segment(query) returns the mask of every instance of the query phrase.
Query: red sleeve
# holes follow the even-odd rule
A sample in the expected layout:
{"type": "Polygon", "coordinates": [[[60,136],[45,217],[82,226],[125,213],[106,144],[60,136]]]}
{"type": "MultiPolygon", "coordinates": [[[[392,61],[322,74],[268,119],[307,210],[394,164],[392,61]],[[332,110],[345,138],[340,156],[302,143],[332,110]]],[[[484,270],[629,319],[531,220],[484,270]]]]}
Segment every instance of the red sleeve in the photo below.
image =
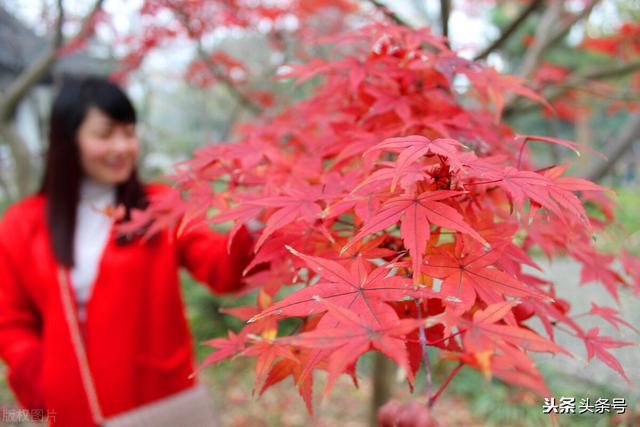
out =
{"type": "Polygon", "coordinates": [[[252,252],[253,240],[245,227],[240,228],[234,237],[229,251],[228,248],[228,235],[223,235],[215,232],[204,225],[198,228],[190,230],[177,238],[180,262],[185,266],[196,279],[206,284],[214,293],[227,293],[237,291],[243,286],[242,279],[243,271],[252,259],[252,252]]]}
{"type": "Polygon", "coordinates": [[[40,317],[33,302],[19,278],[19,268],[16,264],[16,256],[19,256],[19,249],[24,239],[20,234],[19,229],[25,229],[15,222],[20,218],[11,209],[0,223],[0,356],[8,366],[8,381],[21,405],[28,409],[44,409],[44,403],[40,383],[40,371],[42,358],[40,333],[41,327],[40,317]],[[9,248],[14,248],[12,253],[9,248]]]}

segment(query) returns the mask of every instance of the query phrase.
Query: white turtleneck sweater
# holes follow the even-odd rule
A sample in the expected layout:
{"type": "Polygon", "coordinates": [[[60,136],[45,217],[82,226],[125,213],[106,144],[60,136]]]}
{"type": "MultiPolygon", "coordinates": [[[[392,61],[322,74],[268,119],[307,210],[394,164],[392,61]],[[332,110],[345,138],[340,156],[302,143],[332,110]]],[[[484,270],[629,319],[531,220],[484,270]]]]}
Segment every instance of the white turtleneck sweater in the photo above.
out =
{"type": "Polygon", "coordinates": [[[101,258],[109,237],[113,221],[110,217],[101,212],[104,208],[115,204],[115,186],[101,183],[97,181],[85,178],[81,183],[74,238],[74,266],[71,272],[71,280],[78,305],[78,316],[81,321],[85,321],[86,313],[86,307],[91,295],[94,283],[97,277],[101,258]]]}

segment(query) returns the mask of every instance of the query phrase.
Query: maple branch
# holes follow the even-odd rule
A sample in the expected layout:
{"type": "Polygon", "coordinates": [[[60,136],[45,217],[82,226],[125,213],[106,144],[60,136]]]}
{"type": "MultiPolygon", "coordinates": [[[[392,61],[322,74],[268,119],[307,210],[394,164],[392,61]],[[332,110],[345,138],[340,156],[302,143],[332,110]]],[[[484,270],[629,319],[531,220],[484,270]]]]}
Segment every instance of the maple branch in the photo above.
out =
{"type": "Polygon", "coordinates": [[[62,30],[65,17],[65,13],[63,4],[63,0],[58,0],[57,2],[58,16],[56,24],[56,30],[53,41],[53,45],[58,47],[62,45],[63,39],[63,32],[62,30]]]}
{"type": "Polygon", "coordinates": [[[596,69],[583,75],[576,75],[570,78],[564,83],[554,86],[556,91],[548,96],[547,99],[552,99],[561,95],[571,89],[580,89],[582,85],[588,84],[590,80],[619,78],[636,71],[640,70],[640,61],[636,61],[631,63],[596,69]]]}
{"type": "Polygon", "coordinates": [[[196,43],[196,48],[198,56],[207,68],[213,75],[217,79],[222,83],[232,96],[234,96],[239,103],[241,105],[255,115],[258,115],[264,111],[260,106],[256,104],[249,98],[242,94],[239,90],[224,73],[221,72],[211,60],[209,56],[203,47],[201,38],[193,29],[185,12],[177,6],[173,6],[173,10],[176,14],[184,26],[192,40],[196,43]]]}
{"type": "Polygon", "coordinates": [[[536,67],[541,58],[544,51],[548,46],[548,41],[553,28],[557,23],[562,12],[563,1],[561,0],[551,2],[543,14],[537,27],[534,34],[534,42],[529,48],[523,60],[519,75],[526,78],[536,67]]]}
{"type": "MultiPolygon", "coordinates": [[[[426,336],[424,324],[421,324],[419,328],[419,335],[420,343],[422,350],[422,361],[424,366],[425,372],[426,389],[428,400],[428,406],[432,405],[431,395],[432,397],[432,379],[431,375],[429,358],[427,341],[426,336]]],[[[418,319],[422,319],[422,311],[420,305],[420,301],[416,299],[416,306],[418,319]]]]}
{"type": "Polygon", "coordinates": [[[381,11],[386,17],[394,22],[394,23],[411,28],[411,26],[394,12],[388,8],[388,7],[377,0],[366,0],[371,4],[377,9],[381,11]]]}
{"type": "MultiPolygon", "coordinates": [[[[570,90],[584,89],[582,85],[586,84],[589,80],[621,78],[636,71],[640,70],[640,61],[630,63],[597,69],[582,75],[578,75],[568,78],[566,82],[552,87],[553,90],[547,94],[542,96],[549,101],[558,98],[570,90]]],[[[540,104],[525,99],[523,104],[519,103],[506,107],[503,114],[505,118],[511,117],[515,114],[525,113],[526,112],[536,110],[540,104]]],[[[609,98],[616,100],[620,99],[624,100],[629,99],[626,95],[621,97],[609,98]]],[[[629,100],[635,100],[633,97],[629,100]]]]}
{"type": "Polygon", "coordinates": [[[589,94],[602,99],[612,101],[621,101],[636,102],[640,101],[640,94],[636,95],[635,94],[623,93],[610,95],[605,92],[596,90],[597,89],[586,87],[580,86],[576,86],[571,89],[589,94]]]}
{"type": "Polygon", "coordinates": [[[460,361],[456,366],[450,373],[434,395],[429,399],[428,406],[431,407],[435,404],[436,401],[448,386],[453,379],[464,365],[464,363],[460,361]]]}
{"type": "Polygon", "coordinates": [[[544,48],[545,49],[557,43],[568,34],[571,29],[576,23],[589,16],[593,9],[597,4],[601,0],[592,0],[582,11],[571,16],[570,20],[567,20],[563,27],[552,36],[547,42],[544,48]]]}
{"type": "Polygon", "coordinates": [[[586,175],[587,179],[596,182],[602,180],[614,167],[617,163],[633,145],[637,140],[640,135],[640,113],[636,112],[630,116],[618,134],[614,138],[607,141],[604,153],[607,160],[603,162],[594,163],[588,171],[586,175]]]}
{"type": "Polygon", "coordinates": [[[634,72],[640,69],[640,61],[630,63],[595,70],[583,76],[582,75],[582,79],[604,79],[621,77],[634,72]]]}
{"type": "Polygon", "coordinates": [[[235,124],[238,120],[241,112],[241,103],[237,102],[233,107],[230,113],[229,118],[226,122],[226,125],[221,133],[220,140],[225,142],[229,138],[235,124]]]}
{"type": "Polygon", "coordinates": [[[224,73],[220,72],[214,63],[213,64],[203,47],[200,38],[196,38],[196,47],[199,57],[207,67],[207,68],[225,87],[236,99],[239,103],[255,115],[260,114],[263,110],[263,109],[243,94],[239,90],[224,73]]]}
{"type": "Polygon", "coordinates": [[[592,0],[582,11],[571,16],[559,29],[554,31],[554,29],[559,23],[563,11],[564,1],[558,0],[550,3],[542,18],[540,24],[536,30],[534,37],[534,42],[528,51],[523,62],[519,75],[522,77],[529,77],[539,64],[545,51],[560,41],[577,22],[589,15],[599,0],[592,0]]]}
{"type": "MultiPolygon", "coordinates": [[[[550,3],[542,16],[534,34],[533,43],[526,52],[519,71],[517,75],[527,80],[537,67],[542,59],[545,50],[552,46],[551,39],[556,40],[557,33],[553,33],[553,29],[557,26],[563,11],[564,0],[555,0],[550,3]]],[[[517,94],[513,93],[509,93],[504,98],[503,114],[513,103],[517,99],[517,94]]],[[[593,5],[598,0],[592,0],[593,5]]],[[[561,28],[560,33],[565,34],[561,28]]]]}
{"type": "Polygon", "coordinates": [[[476,60],[481,60],[486,58],[491,53],[500,48],[525,21],[526,19],[542,5],[544,0],[533,0],[510,24],[506,26],[498,38],[481,52],[473,58],[476,60]]]}

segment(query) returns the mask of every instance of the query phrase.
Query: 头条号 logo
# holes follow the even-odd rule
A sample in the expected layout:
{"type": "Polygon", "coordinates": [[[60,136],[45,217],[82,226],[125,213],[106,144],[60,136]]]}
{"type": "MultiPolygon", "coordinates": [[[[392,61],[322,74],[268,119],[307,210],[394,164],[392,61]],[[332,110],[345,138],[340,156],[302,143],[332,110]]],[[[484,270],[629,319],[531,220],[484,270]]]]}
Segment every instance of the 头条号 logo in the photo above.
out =
{"type": "Polygon", "coordinates": [[[589,398],[582,398],[578,401],[575,397],[560,397],[557,401],[554,396],[549,398],[544,398],[543,413],[547,414],[551,413],[562,414],[582,414],[586,413],[599,414],[604,414],[614,412],[618,414],[623,414],[626,410],[627,405],[624,398],[599,398],[592,400],[589,398]]]}

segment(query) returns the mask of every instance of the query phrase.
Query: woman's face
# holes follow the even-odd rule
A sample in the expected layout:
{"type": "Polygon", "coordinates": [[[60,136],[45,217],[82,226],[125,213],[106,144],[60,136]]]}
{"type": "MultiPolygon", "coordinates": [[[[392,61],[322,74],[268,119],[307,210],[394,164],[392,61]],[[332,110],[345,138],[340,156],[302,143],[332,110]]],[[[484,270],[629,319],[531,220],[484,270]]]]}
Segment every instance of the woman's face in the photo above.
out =
{"type": "Polygon", "coordinates": [[[106,184],[119,184],[125,182],[134,170],[138,155],[139,145],[135,130],[135,123],[124,123],[115,121],[96,107],[90,107],[84,120],[79,127],[77,135],[77,141],[79,148],[81,165],[84,172],[89,177],[106,184]]]}

